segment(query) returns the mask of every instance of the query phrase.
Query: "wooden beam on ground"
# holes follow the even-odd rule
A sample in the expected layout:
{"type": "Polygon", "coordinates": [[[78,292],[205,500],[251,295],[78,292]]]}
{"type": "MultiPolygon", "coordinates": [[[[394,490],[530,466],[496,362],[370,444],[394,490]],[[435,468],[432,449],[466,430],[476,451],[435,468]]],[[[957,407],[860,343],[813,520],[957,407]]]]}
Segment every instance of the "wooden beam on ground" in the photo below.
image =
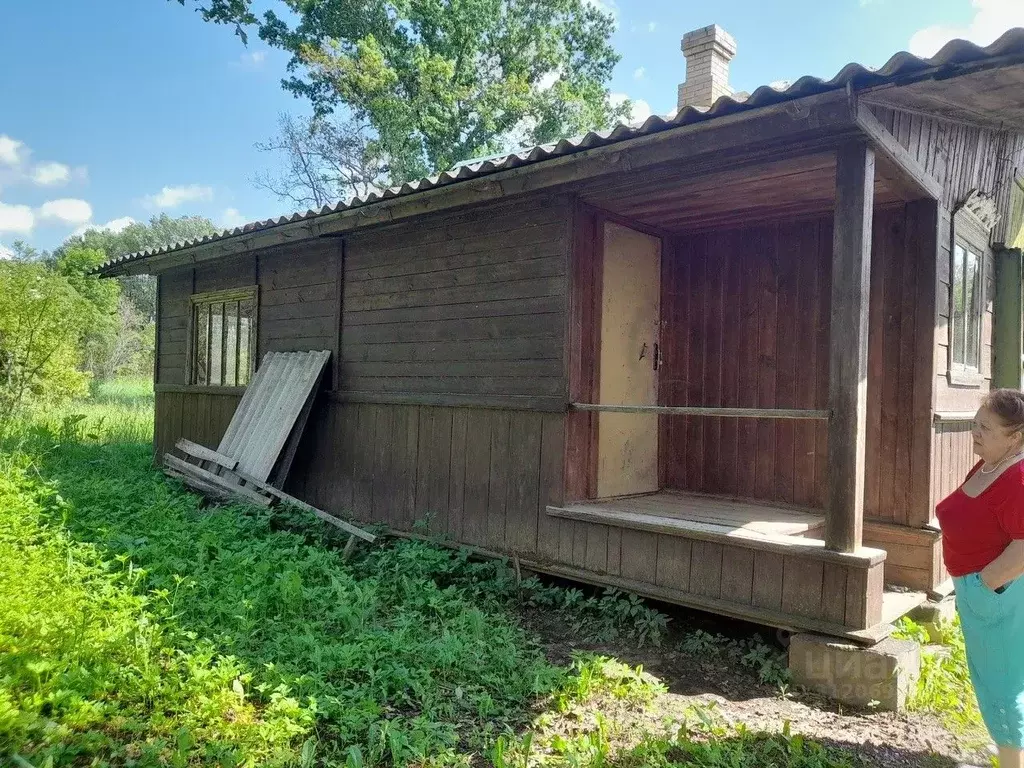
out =
{"type": "Polygon", "coordinates": [[[845,92],[833,91],[673,127],[624,141],[577,152],[408,195],[391,197],[366,205],[236,235],[135,262],[114,265],[103,271],[103,275],[151,274],[178,266],[196,264],[229,255],[289,242],[298,242],[367,226],[393,223],[407,218],[571,184],[614,173],[630,173],[675,160],[714,157],[727,164],[739,153],[760,149],[768,155],[813,139],[860,135],[855,116],[845,92]]]}
{"type": "Polygon", "coordinates": [[[376,536],[365,531],[360,528],[320,510],[297,498],[267,483],[250,476],[243,472],[236,470],[235,474],[242,480],[251,485],[285,503],[311,513],[322,520],[354,536],[371,543],[376,540],[376,536]]]}
{"type": "Polygon", "coordinates": [[[212,486],[224,492],[231,494],[243,501],[261,506],[269,506],[271,502],[268,498],[248,488],[234,483],[227,479],[189,463],[170,454],[164,454],[164,466],[176,471],[181,474],[194,478],[206,485],[212,486]]]}
{"type": "Polygon", "coordinates": [[[231,471],[236,469],[238,464],[237,460],[229,457],[184,438],[180,438],[176,443],[175,447],[182,452],[189,456],[198,460],[207,461],[215,464],[227,470],[231,471]]]}
{"type": "Polygon", "coordinates": [[[871,112],[867,106],[861,104],[856,107],[856,123],[868,138],[871,145],[878,157],[877,162],[879,174],[907,200],[911,201],[924,198],[941,200],[943,192],[943,187],[880,122],[871,112]]]}
{"type": "Polygon", "coordinates": [[[874,151],[864,143],[851,142],[838,150],[832,272],[829,403],[832,414],[828,431],[828,465],[825,539],[827,548],[840,552],[855,552],[862,546],[864,505],[868,322],[874,179],[874,151]]]}

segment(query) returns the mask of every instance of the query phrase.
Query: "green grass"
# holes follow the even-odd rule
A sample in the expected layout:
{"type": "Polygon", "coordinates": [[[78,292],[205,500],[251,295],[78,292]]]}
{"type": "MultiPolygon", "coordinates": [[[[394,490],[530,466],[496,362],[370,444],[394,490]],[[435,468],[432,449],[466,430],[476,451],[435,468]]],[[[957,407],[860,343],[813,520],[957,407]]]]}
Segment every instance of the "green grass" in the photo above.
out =
{"type": "Polygon", "coordinates": [[[964,639],[958,614],[952,622],[943,623],[939,628],[939,644],[930,646],[927,631],[906,617],[899,622],[896,636],[917,641],[923,646],[921,675],[916,689],[908,701],[908,708],[913,711],[927,712],[937,715],[948,730],[960,737],[968,748],[984,748],[991,740],[981,717],[968,670],[964,639]]]}
{"type": "MultiPolygon", "coordinates": [[[[667,619],[635,597],[608,592],[599,598],[516,579],[508,565],[417,542],[386,539],[343,562],[332,529],[304,515],[236,506],[211,508],[151,468],[152,391],[145,381],[98,386],[91,401],[35,416],[4,439],[0,464],[0,761],[39,768],[61,766],[455,766],[482,760],[498,765],[531,765],[576,766],[705,765],[847,766],[848,759],[788,733],[769,736],[726,727],[705,711],[663,733],[624,736],[614,714],[620,704],[641,711],[665,693],[660,681],[611,659],[578,657],[570,669],[553,667],[519,625],[515,610],[528,605],[558,612],[578,632],[656,645],[664,640],[667,619]],[[560,728],[585,710],[587,728],[560,728]]],[[[776,671],[759,643],[721,649],[762,676],[776,671]]],[[[694,652],[706,638],[693,636],[694,652]]]]}
{"type": "Polygon", "coordinates": [[[789,723],[784,723],[778,733],[755,732],[733,724],[713,705],[689,704],[681,716],[666,717],[655,731],[634,728],[604,714],[616,710],[616,701],[630,710],[644,709],[666,692],[663,683],[641,670],[604,657],[576,656],[571,675],[552,698],[551,706],[535,720],[530,730],[520,737],[501,737],[489,756],[496,768],[525,768],[544,765],[554,768],[671,768],[691,766],[706,768],[859,768],[863,763],[849,750],[824,746],[792,732],[789,723]]]}
{"type": "Polygon", "coordinates": [[[21,458],[4,466],[6,502],[0,505],[0,527],[11,530],[0,599],[0,653],[12,667],[4,671],[4,746],[37,763],[81,764],[80,754],[115,763],[138,758],[145,764],[203,764],[213,761],[285,764],[299,760],[304,743],[308,757],[338,762],[459,764],[459,753],[484,749],[500,731],[519,721],[533,699],[560,681],[563,673],[548,664],[505,609],[515,583],[502,563],[478,563],[425,544],[401,541],[363,551],[345,564],[321,525],[242,507],[201,509],[199,499],[152,471],[149,445],[123,441],[143,432],[128,402],[82,418],[60,413],[24,430],[16,440],[21,458]],[[166,659],[178,660],[187,681],[163,689],[166,659]],[[54,564],[82,556],[87,551],[88,570],[61,572],[54,564]],[[216,728],[250,721],[252,734],[221,736],[216,728]],[[178,699],[203,702],[204,723],[182,710],[178,699]],[[39,614],[31,607],[52,589],[64,595],[39,614]],[[87,599],[101,593],[115,609],[110,619],[87,599]],[[29,593],[17,574],[27,568],[37,575],[29,593]],[[249,707],[244,713],[226,710],[226,701],[249,707]],[[114,672],[142,669],[131,681],[114,672]],[[42,559],[33,545],[38,542],[49,553],[42,559]]]}

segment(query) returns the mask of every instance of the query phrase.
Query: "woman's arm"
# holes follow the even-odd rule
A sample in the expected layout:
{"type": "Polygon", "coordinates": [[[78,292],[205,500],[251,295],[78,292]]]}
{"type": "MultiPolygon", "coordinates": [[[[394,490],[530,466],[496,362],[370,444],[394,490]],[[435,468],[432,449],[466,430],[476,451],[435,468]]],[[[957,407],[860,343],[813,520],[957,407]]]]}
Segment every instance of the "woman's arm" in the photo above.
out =
{"type": "Polygon", "coordinates": [[[990,589],[994,590],[1018,577],[1024,573],[1024,539],[1015,539],[1005,548],[1003,552],[981,571],[980,576],[984,584],[990,589]]]}

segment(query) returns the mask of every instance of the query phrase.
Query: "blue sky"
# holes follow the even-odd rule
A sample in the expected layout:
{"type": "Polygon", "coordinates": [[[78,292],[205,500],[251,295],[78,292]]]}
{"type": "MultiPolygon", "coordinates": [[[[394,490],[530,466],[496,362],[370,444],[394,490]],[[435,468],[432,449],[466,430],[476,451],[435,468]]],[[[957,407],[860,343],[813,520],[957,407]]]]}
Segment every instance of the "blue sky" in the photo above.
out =
{"type": "MultiPolygon", "coordinates": [[[[274,135],[279,112],[306,113],[308,107],[279,88],[287,57],[252,40],[247,50],[228,28],[205,24],[191,9],[169,0],[39,0],[9,3],[0,16],[0,255],[18,239],[40,248],[52,248],[78,228],[88,225],[116,227],[163,211],[171,215],[203,214],[224,227],[290,212],[291,206],[251,184],[253,174],[272,169],[277,160],[252,146],[274,135]]],[[[612,9],[619,25],[612,42],[622,55],[610,91],[636,100],[636,117],[672,111],[685,66],[678,42],[684,32],[713,22],[725,27],[739,43],[729,79],[737,91],[806,74],[829,77],[850,60],[877,67],[899,49],[930,56],[945,40],[958,35],[986,45],[1009,26],[1024,26],[1024,0],[721,0],[697,3],[666,0],[589,0],[612,9]]]]}

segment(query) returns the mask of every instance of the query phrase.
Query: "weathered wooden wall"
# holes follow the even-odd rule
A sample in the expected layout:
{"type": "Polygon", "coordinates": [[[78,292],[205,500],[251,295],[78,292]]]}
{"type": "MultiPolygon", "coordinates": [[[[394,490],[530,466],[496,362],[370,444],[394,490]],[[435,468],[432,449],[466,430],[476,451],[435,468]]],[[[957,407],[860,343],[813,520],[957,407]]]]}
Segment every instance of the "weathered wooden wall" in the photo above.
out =
{"type": "MultiPolygon", "coordinates": [[[[882,565],[843,564],[725,544],[556,518],[546,514],[546,507],[563,503],[564,414],[486,408],[344,403],[325,393],[316,402],[286,489],[329,512],[368,523],[382,523],[395,530],[434,535],[547,567],[554,572],[743,617],[831,631],[871,627],[879,620],[882,565]]],[[[234,394],[160,392],[156,400],[157,448],[168,451],[179,435],[215,447],[240,397],[234,394]]]]}
{"type": "Polygon", "coordinates": [[[158,351],[157,386],[174,387],[188,384],[187,358],[188,350],[189,297],[193,294],[256,285],[260,286],[257,339],[259,357],[267,352],[318,349],[337,351],[338,283],[341,242],[330,240],[285,246],[199,267],[173,270],[160,275],[160,309],[158,351]]]}
{"type": "MultiPolygon", "coordinates": [[[[678,238],[666,262],[663,285],[665,364],[660,382],[663,405],[815,409],[827,409],[830,277],[832,242],[831,218],[784,222],[678,238]]],[[[866,517],[907,524],[916,514],[911,496],[914,469],[927,468],[928,432],[914,416],[914,396],[928,405],[928,394],[922,397],[917,379],[930,376],[930,361],[921,362],[918,340],[921,256],[915,249],[914,209],[903,205],[874,212],[869,348],[866,517]]],[[[667,488],[761,499],[819,508],[824,506],[827,428],[823,422],[664,416],[661,448],[667,488]]]]}
{"type": "MultiPolygon", "coordinates": [[[[1009,213],[1014,183],[1014,174],[1024,167],[1024,133],[1012,131],[999,131],[978,126],[959,123],[941,118],[877,106],[872,106],[872,110],[878,119],[915,158],[944,188],[943,206],[950,211],[973,190],[995,197],[1000,211],[1009,213]]],[[[1011,217],[1004,215],[993,231],[993,243],[1006,242],[1011,217]]]]}
{"type": "MultiPolygon", "coordinates": [[[[663,405],[814,409],[826,407],[828,378],[829,278],[832,232],[829,220],[815,219],[679,237],[665,266],[663,282],[664,325],[662,333],[665,359],[660,384],[660,398],[663,405]]],[[[778,501],[817,507],[823,506],[826,439],[825,423],[673,416],[663,418],[662,453],[668,488],[778,501]]]]}
{"type": "Polygon", "coordinates": [[[228,425],[241,398],[241,390],[233,388],[218,388],[211,387],[196,391],[157,391],[155,396],[154,453],[158,460],[163,454],[172,450],[178,438],[183,437],[205,446],[216,448],[228,425]]]}
{"type": "Polygon", "coordinates": [[[867,600],[883,571],[734,546],[556,518],[546,514],[546,506],[562,504],[565,426],[564,415],[493,409],[342,403],[325,399],[312,423],[293,471],[292,492],[327,510],[400,530],[434,534],[491,551],[630,584],[643,593],[653,590],[738,614],[790,614],[833,625],[858,626],[879,610],[867,600]]]}
{"type": "Polygon", "coordinates": [[[404,401],[443,404],[471,404],[555,410],[565,408],[564,346],[569,228],[568,198],[540,195],[488,208],[438,217],[354,235],[346,241],[340,387],[349,399],[373,402],[404,401]]]}

